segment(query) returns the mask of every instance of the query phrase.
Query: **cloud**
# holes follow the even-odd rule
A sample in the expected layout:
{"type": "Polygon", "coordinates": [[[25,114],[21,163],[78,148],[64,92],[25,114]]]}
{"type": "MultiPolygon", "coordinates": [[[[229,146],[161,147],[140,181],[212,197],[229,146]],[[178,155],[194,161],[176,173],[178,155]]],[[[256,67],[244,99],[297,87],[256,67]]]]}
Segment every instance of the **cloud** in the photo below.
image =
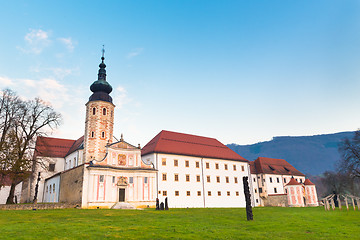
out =
{"type": "Polygon", "coordinates": [[[127,58],[131,59],[129,58],[133,58],[139,55],[143,52],[144,49],[142,48],[139,48],[135,49],[128,54],[127,57],[127,58]]]}
{"type": "Polygon", "coordinates": [[[58,38],[59,41],[65,45],[67,49],[71,52],[73,51],[75,47],[74,45],[77,44],[71,39],[73,38],[70,37],[66,38],[58,38]]]}
{"type": "Polygon", "coordinates": [[[125,104],[131,101],[132,100],[128,97],[127,92],[125,88],[121,86],[119,86],[115,89],[114,94],[114,98],[116,107],[120,109],[125,104]]]}
{"type": "Polygon", "coordinates": [[[29,29],[29,32],[25,35],[24,39],[25,41],[26,47],[16,47],[20,50],[25,53],[27,53],[40,54],[43,50],[43,49],[47,47],[51,44],[51,40],[49,39],[50,33],[50,31],[47,32],[43,30],[39,29],[29,29]]]}
{"type": "Polygon", "coordinates": [[[0,85],[6,87],[10,86],[15,84],[13,80],[7,77],[1,76],[0,77],[0,85]]]}

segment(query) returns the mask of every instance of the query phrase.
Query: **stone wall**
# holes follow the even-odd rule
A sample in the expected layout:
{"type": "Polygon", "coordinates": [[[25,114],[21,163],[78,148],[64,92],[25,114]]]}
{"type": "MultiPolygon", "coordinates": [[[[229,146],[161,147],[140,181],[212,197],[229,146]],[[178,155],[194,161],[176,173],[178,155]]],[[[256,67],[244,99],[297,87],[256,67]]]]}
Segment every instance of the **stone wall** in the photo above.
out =
{"type": "Polygon", "coordinates": [[[276,195],[268,195],[268,197],[267,199],[263,199],[264,205],[265,206],[275,206],[288,207],[288,203],[287,196],[286,194],[280,194],[276,195]]]}
{"type": "Polygon", "coordinates": [[[62,173],[61,174],[60,181],[60,185],[59,202],[62,203],[77,204],[81,204],[82,198],[83,177],[84,171],[84,165],[80,165],[80,166],[73,168],[62,173]]]}
{"type": "Polygon", "coordinates": [[[34,210],[53,209],[57,209],[72,208],[79,207],[79,205],[75,204],[62,203],[48,204],[44,203],[42,204],[8,204],[0,205],[0,210],[34,210]]]}

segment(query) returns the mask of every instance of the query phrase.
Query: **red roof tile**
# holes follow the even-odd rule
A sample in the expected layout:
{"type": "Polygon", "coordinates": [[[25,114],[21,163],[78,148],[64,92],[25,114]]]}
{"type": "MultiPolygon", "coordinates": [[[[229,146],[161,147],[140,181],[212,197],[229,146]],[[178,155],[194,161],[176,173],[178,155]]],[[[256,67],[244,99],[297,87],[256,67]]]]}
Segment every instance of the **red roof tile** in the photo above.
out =
{"type": "Polygon", "coordinates": [[[277,159],[262,157],[258,157],[254,162],[256,173],[284,175],[306,176],[304,174],[299,171],[284,159],[277,159]]]}
{"type": "Polygon", "coordinates": [[[250,173],[252,174],[256,174],[257,173],[255,163],[254,161],[249,161],[250,169],[250,173]]]}
{"type": "Polygon", "coordinates": [[[302,185],[296,181],[294,178],[293,178],[292,177],[288,184],[284,185],[286,186],[291,185],[289,186],[294,185],[302,185]]]}
{"type": "Polygon", "coordinates": [[[65,157],[69,151],[76,141],[75,140],[65,139],[46,137],[38,137],[36,141],[36,143],[35,152],[36,156],[51,157],[65,157]]]}
{"type": "Polygon", "coordinates": [[[78,149],[79,149],[82,144],[83,144],[84,140],[84,136],[81,137],[75,141],[71,147],[66,155],[66,156],[74,152],[78,149]]]}
{"type": "Polygon", "coordinates": [[[308,178],[306,178],[304,184],[305,185],[315,185],[315,184],[311,182],[308,178]]]}
{"type": "Polygon", "coordinates": [[[167,131],[163,130],[158,134],[148,143],[143,147],[142,151],[142,155],[146,155],[152,153],[162,153],[184,155],[200,157],[234,160],[243,161],[248,161],[217,140],[213,138],[211,138],[193,135],[181,133],[167,131]]]}

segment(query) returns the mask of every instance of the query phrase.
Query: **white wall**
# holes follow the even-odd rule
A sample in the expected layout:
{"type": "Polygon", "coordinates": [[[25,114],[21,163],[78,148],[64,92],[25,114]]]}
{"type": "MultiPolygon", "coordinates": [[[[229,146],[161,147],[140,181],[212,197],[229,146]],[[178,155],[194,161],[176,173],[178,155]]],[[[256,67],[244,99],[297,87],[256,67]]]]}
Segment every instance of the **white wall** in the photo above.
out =
{"type": "Polygon", "coordinates": [[[242,176],[249,176],[248,171],[248,163],[244,162],[218,159],[202,158],[190,156],[152,153],[142,157],[145,162],[149,159],[154,162],[155,166],[158,170],[158,177],[157,194],[161,203],[168,197],[169,207],[245,207],[245,201],[242,176]],[[166,166],[162,164],[162,158],[166,159],[166,166]],[[178,167],[174,166],[174,160],[178,160],[178,167]],[[190,175],[190,182],[186,181],[186,175],[190,175]],[[175,174],[178,174],[179,180],[175,182],[175,174]],[[189,161],[189,167],[186,168],[185,161],[189,161]],[[226,163],[229,170],[225,170],[224,166],[226,163]],[[166,174],[166,181],[163,180],[163,174],[166,174]],[[210,176],[210,182],[207,182],[207,176],[210,176]],[[179,196],[176,196],[175,191],[179,191],[179,196]],[[199,162],[199,168],[196,167],[196,162],[199,162]],[[216,169],[216,163],[219,164],[219,169],[216,169]],[[197,181],[197,176],[200,176],[200,182],[197,181]],[[217,182],[217,177],[220,177],[220,183],[217,182]],[[226,177],[229,177],[229,183],[226,182],[226,177]],[[190,191],[190,196],[186,196],[188,191],[190,191]],[[209,168],[206,167],[206,163],[209,163],[209,168]],[[221,192],[221,196],[218,196],[218,192],[221,192]],[[230,197],[226,194],[230,191],[230,197]],[[211,196],[207,195],[210,190],[211,196]],[[235,171],[233,165],[237,166],[235,171]],[[237,183],[235,183],[235,176],[237,179],[237,183]],[[163,195],[166,190],[166,196],[163,195]],[[200,196],[197,195],[200,190],[200,196]],[[236,194],[238,191],[238,197],[236,194]]]}
{"type": "MultiPolygon", "coordinates": [[[[5,186],[0,189],[0,204],[6,204],[6,201],[9,195],[10,191],[10,186],[5,186]]],[[[22,186],[22,182],[17,185],[16,184],[14,196],[16,196],[18,203],[20,203],[21,193],[22,186]]]]}
{"type": "Polygon", "coordinates": [[[45,181],[43,193],[44,194],[43,198],[43,202],[58,202],[59,200],[60,181],[60,175],[58,175],[45,181]],[[55,190],[54,192],[54,188],[55,186],[55,190]]]}
{"type": "Polygon", "coordinates": [[[64,169],[62,170],[67,170],[75,167],[81,164],[82,164],[83,152],[83,150],[78,150],[74,152],[65,157],[64,164],[64,169]]]}

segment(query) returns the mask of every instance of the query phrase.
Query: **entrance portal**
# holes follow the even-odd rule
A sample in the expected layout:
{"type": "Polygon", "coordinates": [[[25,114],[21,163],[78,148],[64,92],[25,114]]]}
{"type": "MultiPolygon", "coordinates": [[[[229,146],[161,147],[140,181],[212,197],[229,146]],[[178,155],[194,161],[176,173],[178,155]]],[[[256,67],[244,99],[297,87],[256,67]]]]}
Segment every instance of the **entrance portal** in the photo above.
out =
{"type": "Polygon", "coordinates": [[[119,190],[119,202],[125,202],[125,189],[121,188],[119,190]]]}

